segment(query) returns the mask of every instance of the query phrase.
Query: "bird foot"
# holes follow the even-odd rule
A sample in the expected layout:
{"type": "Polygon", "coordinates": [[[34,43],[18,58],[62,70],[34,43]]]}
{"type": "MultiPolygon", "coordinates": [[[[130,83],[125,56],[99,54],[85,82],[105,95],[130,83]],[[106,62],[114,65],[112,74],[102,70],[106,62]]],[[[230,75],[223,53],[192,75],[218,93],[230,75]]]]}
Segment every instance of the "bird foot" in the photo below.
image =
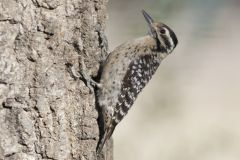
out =
{"type": "Polygon", "coordinates": [[[69,63],[66,64],[68,68],[68,70],[71,75],[75,80],[80,79],[84,81],[86,85],[90,90],[91,93],[95,92],[94,91],[94,87],[101,88],[101,84],[99,83],[98,83],[91,78],[86,72],[86,67],[82,59],[82,67],[79,72],[77,72],[73,65],[69,63]]]}

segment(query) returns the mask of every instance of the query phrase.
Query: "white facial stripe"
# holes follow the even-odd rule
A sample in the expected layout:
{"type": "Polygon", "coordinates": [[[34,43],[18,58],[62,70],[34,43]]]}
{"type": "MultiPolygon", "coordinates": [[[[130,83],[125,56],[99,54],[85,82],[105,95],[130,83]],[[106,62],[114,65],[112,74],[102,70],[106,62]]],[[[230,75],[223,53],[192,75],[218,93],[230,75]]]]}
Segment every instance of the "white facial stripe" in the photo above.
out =
{"type": "Polygon", "coordinates": [[[159,40],[161,44],[164,48],[166,48],[166,44],[164,42],[163,38],[161,37],[162,36],[157,34],[159,40]]]}
{"type": "Polygon", "coordinates": [[[164,48],[167,48],[164,40],[160,35],[160,41],[164,48]]]}
{"type": "Polygon", "coordinates": [[[172,51],[174,47],[174,43],[170,35],[170,33],[168,29],[164,28],[165,29],[168,40],[170,42],[171,46],[171,47],[169,50],[168,48],[168,52],[171,52],[172,51]]]}

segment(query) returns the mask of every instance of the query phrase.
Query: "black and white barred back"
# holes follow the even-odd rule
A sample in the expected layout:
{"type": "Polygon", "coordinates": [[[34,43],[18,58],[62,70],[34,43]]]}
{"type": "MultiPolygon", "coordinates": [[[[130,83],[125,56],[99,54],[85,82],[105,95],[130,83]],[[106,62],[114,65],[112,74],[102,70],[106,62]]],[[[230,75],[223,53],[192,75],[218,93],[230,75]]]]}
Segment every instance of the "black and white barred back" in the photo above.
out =
{"type": "Polygon", "coordinates": [[[124,117],[126,115],[136,99],[138,95],[146,85],[152,77],[156,71],[162,60],[173,51],[176,46],[178,42],[177,38],[174,32],[166,25],[162,23],[155,23],[151,17],[143,10],[143,14],[148,24],[149,28],[149,35],[134,40],[123,44],[110,53],[105,63],[101,77],[100,83],[102,87],[98,93],[98,101],[101,108],[104,124],[104,132],[100,139],[97,149],[97,153],[100,153],[103,147],[106,140],[110,138],[116,126],[124,117]]]}
{"type": "Polygon", "coordinates": [[[133,104],[138,95],[145,86],[148,83],[152,76],[155,72],[160,64],[160,61],[156,54],[154,55],[144,55],[131,62],[125,76],[123,80],[121,91],[118,97],[118,102],[116,105],[116,109],[114,112],[113,118],[113,122],[117,125],[123,118],[126,115],[133,104]]]}

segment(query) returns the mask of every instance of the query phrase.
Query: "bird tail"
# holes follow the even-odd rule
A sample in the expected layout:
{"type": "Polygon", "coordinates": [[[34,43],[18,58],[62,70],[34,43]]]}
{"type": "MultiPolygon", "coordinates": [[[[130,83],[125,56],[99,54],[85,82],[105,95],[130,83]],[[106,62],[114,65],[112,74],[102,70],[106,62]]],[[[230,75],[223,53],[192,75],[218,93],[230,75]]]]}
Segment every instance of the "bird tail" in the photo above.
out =
{"type": "Polygon", "coordinates": [[[114,129],[115,129],[116,125],[110,125],[105,131],[98,144],[97,149],[97,154],[99,155],[101,152],[103,148],[106,141],[110,138],[113,133],[114,129]]]}

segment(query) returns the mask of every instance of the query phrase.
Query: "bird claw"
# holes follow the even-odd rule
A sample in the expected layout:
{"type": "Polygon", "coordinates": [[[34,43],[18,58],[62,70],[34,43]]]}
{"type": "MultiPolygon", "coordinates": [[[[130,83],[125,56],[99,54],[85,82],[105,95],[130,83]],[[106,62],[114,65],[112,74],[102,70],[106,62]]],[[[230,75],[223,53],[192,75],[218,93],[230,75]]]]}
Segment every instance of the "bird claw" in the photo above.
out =
{"type": "Polygon", "coordinates": [[[101,84],[100,84],[96,82],[87,74],[85,70],[87,70],[84,68],[86,68],[83,62],[82,65],[82,69],[78,72],[77,72],[72,64],[68,63],[67,64],[68,70],[71,75],[75,80],[80,79],[84,81],[85,81],[86,86],[90,89],[90,93],[93,93],[94,91],[94,87],[101,88],[101,84]]]}

